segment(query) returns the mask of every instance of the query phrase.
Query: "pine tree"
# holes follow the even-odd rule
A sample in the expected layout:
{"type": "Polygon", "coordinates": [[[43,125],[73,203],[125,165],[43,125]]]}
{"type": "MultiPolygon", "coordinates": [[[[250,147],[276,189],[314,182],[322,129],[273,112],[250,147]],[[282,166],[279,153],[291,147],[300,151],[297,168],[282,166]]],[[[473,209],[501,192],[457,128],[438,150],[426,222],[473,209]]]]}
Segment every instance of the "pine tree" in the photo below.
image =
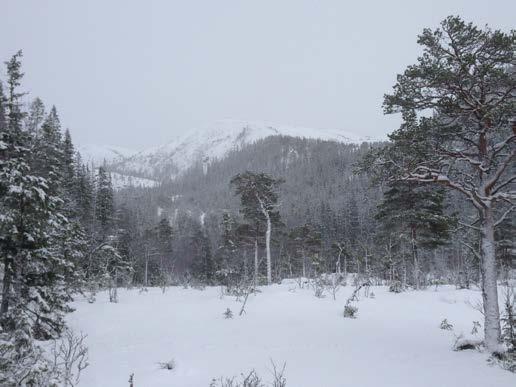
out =
{"type": "MultiPolygon", "coordinates": [[[[283,180],[273,178],[269,175],[264,173],[254,173],[249,171],[236,175],[231,179],[231,183],[235,188],[235,193],[241,197],[241,210],[245,219],[254,224],[257,231],[261,225],[265,224],[266,229],[265,234],[267,269],[267,283],[271,285],[272,281],[271,237],[273,224],[278,224],[280,218],[278,210],[278,189],[283,180]]],[[[257,254],[258,240],[256,238],[256,244],[255,259],[257,254]]]]}
{"type": "Polygon", "coordinates": [[[415,182],[398,182],[389,184],[389,189],[385,192],[383,201],[379,205],[376,217],[381,223],[384,238],[391,238],[395,236],[403,243],[408,244],[408,250],[412,252],[413,272],[413,283],[416,289],[420,287],[420,249],[433,249],[446,243],[450,236],[450,230],[455,222],[455,218],[444,214],[444,190],[433,187],[424,186],[415,182]]]}
{"type": "Polygon", "coordinates": [[[443,186],[461,195],[477,212],[479,220],[477,226],[480,231],[480,252],[473,246],[467,247],[478,257],[481,264],[483,302],[485,314],[484,330],[486,347],[492,352],[498,352],[501,335],[497,280],[497,264],[495,252],[495,229],[516,207],[516,193],[511,185],[515,178],[514,171],[510,169],[516,155],[516,122],[513,117],[516,106],[516,74],[514,70],[515,30],[508,33],[488,29],[482,30],[456,17],[447,17],[436,30],[425,29],[418,40],[424,51],[416,64],[408,67],[398,78],[392,94],[385,96],[384,105],[386,113],[402,113],[403,122],[400,128],[390,135],[391,144],[372,153],[367,162],[370,166],[369,171],[391,180],[412,181],[443,186]],[[431,117],[423,113],[433,111],[431,117]]]}

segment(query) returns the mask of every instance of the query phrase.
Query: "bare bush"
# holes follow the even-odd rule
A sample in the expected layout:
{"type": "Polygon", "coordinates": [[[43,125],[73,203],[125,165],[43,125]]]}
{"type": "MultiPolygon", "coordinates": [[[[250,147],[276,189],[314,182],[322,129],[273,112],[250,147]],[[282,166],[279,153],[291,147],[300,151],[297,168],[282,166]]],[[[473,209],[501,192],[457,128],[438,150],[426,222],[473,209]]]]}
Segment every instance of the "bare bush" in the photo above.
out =
{"type": "Polygon", "coordinates": [[[271,371],[272,379],[269,383],[265,383],[259,375],[253,370],[245,374],[242,373],[239,378],[235,377],[221,377],[217,379],[212,379],[209,387],[286,387],[287,383],[286,378],[284,375],[286,366],[285,362],[280,369],[271,359],[272,369],[271,371]]]}
{"type": "Polygon", "coordinates": [[[233,317],[233,313],[230,308],[227,308],[225,312],[223,314],[225,319],[232,319],[233,317]]]}
{"type": "Polygon", "coordinates": [[[76,334],[73,330],[69,329],[65,331],[60,339],[54,340],[51,352],[52,356],[52,363],[53,373],[60,376],[59,378],[64,386],[76,386],[79,382],[81,372],[89,365],[88,360],[88,350],[85,344],[86,335],[82,334],[76,334]]]}

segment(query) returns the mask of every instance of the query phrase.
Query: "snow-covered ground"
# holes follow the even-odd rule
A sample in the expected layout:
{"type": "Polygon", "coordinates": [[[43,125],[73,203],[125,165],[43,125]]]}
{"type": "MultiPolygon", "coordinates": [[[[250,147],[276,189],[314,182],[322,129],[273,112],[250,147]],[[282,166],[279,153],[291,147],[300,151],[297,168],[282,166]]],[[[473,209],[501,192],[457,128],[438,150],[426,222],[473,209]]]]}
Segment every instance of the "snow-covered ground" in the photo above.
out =
{"type": "Polygon", "coordinates": [[[372,287],[375,299],[360,296],[358,319],[342,318],[343,305],[354,287],[341,288],[335,302],[329,293],[322,299],[314,297],[312,289],[300,289],[294,281],[287,281],[282,284],[261,288],[262,293],[250,296],[243,316],[237,316],[242,304],[230,296],[220,297],[220,287],[207,288],[203,291],[172,286],[164,295],[157,287],[141,294],[137,289],[120,291],[118,304],[109,303],[106,293],[99,294],[96,303],[90,304],[80,298],[75,303],[76,311],[68,317],[73,329],[87,333],[91,365],[82,374],[80,386],[105,387],[128,386],[129,374],[134,373],[135,387],[208,387],[212,379],[222,376],[237,376],[254,368],[266,381],[271,379],[271,359],[279,366],[286,362],[287,387],[393,386],[400,387],[443,387],[447,386],[490,387],[516,385],[515,375],[487,363],[487,355],[476,351],[453,352],[454,334],[464,333],[465,337],[470,337],[474,320],[482,322],[481,315],[472,307],[480,298],[480,292],[472,290],[456,290],[450,287],[398,294],[389,293],[385,287],[372,287]],[[172,371],[161,369],[157,363],[175,360],[176,368],[172,371]],[[445,317],[454,327],[454,332],[439,329],[440,323],[445,317]],[[228,307],[234,312],[234,319],[225,319],[223,313],[228,307]]]}

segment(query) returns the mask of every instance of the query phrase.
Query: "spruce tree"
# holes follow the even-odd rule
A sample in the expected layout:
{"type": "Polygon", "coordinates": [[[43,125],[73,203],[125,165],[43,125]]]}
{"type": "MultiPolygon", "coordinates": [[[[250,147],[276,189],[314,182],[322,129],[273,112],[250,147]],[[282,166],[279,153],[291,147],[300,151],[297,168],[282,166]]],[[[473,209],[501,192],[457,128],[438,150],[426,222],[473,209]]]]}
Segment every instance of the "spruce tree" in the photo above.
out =
{"type": "MultiPolygon", "coordinates": [[[[71,299],[70,283],[74,272],[74,262],[64,247],[73,244],[67,231],[70,224],[61,211],[65,198],[59,196],[59,165],[53,165],[53,155],[42,154],[42,148],[52,151],[55,144],[48,136],[45,142],[39,143],[42,147],[35,147],[34,134],[22,129],[23,115],[21,100],[22,93],[18,92],[22,77],[19,51],[7,64],[8,83],[7,112],[7,124],[0,133],[0,185],[0,250],[3,261],[3,274],[0,313],[0,351],[2,355],[0,362],[0,385],[19,384],[19,372],[24,373],[25,382],[31,385],[38,385],[41,375],[49,370],[45,367],[42,351],[34,339],[43,340],[58,337],[64,328],[64,314],[71,310],[67,304],[71,299]]],[[[77,251],[76,246],[71,249],[77,251]]]]}
{"type": "Polygon", "coordinates": [[[37,137],[38,133],[43,122],[45,117],[45,107],[43,101],[38,97],[31,102],[28,113],[26,123],[26,130],[30,133],[37,137]]]}
{"type": "Polygon", "coordinates": [[[6,99],[3,90],[2,82],[0,82],[0,133],[5,133],[7,127],[5,109],[5,105],[6,99]]]}
{"type": "Polygon", "coordinates": [[[193,259],[191,263],[191,273],[193,277],[205,284],[212,284],[213,279],[215,272],[215,266],[211,250],[211,247],[207,236],[201,225],[197,223],[193,223],[193,228],[191,232],[189,243],[190,248],[193,259]]]}
{"type": "Polygon", "coordinates": [[[237,278],[242,270],[241,263],[237,261],[236,227],[236,223],[232,217],[227,211],[222,214],[222,221],[220,225],[221,231],[220,242],[216,254],[216,263],[219,280],[223,281],[224,285],[228,286],[237,278]]]}
{"type": "Polygon", "coordinates": [[[112,230],[114,212],[113,193],[110,176],[104,167],[100,167],[98,170],[96,186],[95,205],[95,217],[99,227],[97,231],[100,239],[104,240],[112,230]]]}

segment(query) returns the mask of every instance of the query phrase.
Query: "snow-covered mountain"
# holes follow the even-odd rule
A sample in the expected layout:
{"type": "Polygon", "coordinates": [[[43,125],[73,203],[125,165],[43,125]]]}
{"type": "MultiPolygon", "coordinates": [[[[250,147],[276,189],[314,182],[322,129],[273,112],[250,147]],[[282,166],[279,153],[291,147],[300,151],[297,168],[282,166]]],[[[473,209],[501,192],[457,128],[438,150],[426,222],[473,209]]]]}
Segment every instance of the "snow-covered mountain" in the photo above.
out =
{"type": "Polygon", "coordinates": [[[93,165],[97,167],[102,165],[105,163],[110,164],[121,161],[137,153],[137,151],[117,146],[107,145],[83,144],[79,144],[76,149],[80,154],[83,162],[89,165],[93,165]]]}
{"type": "Polygon", "coordinates": [[[319,139],[347,143],[360,143],[373,140],[367,137],[361,137],[354,134],[336,130],[325,130],[296,127],[265,122],[257,122],[234,120],[222,120],[209,125],[191,131],[164,145],[137,153],[114,164],[115,169],[120,173],[137,176],[148,177],[162,177],[167,176],[173,178],[181,174],[189,168],[199,162],[209,163],[214,160],[222,158],[231,151],[265,138],[278,135],[295,137],[319,139]]]}

